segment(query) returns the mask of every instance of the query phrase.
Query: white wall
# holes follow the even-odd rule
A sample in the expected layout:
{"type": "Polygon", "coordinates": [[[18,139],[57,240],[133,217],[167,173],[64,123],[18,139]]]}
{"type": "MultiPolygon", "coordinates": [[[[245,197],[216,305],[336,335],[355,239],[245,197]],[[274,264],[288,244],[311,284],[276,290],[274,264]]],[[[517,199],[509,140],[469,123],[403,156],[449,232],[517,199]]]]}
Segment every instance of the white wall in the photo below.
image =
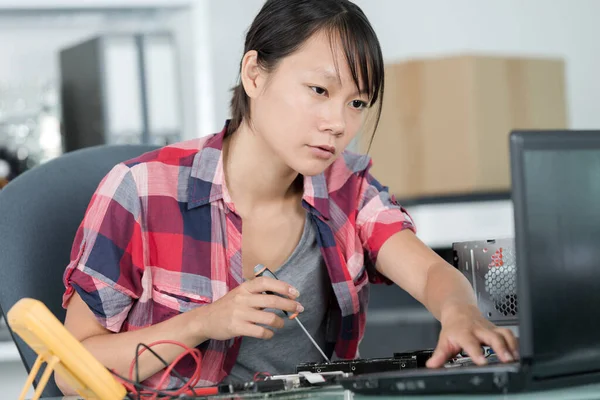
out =
{"type": "MultiPolygon", "coordinates": [[[[381,43],[386,62],[416,57],[433,56],[468,52],[563,57],[567,64],[568,103],[571,129],[600,128],[600,81],[597,77],[600,66],[600,47],[597,20],[600,15],[600,0],[485,0],[356,0],[372,23],[381,43]]],[[[242,49],[244,34],[262,4],[262,0],[220,0],[210,4],[211,34],[213,79],[214,115],[213,131],[220,129],[223,121],[228,114],[229,89],[235,81],[242,49]]]]}
{"type": "Polygon", "coordinates": [[[229,104],[231,97],[231,88],[236,84],[239,68],[239,64],[243,53],[245,34],[255,16],[264,2],[263,0],[221,0],[210,2],[210,39],[211,47],[210,51],[212,74],[213,92],[212,96],[214,103],[214,118],[212,129],[207,134],[221,129],[226,119],[229,115],[229,104]]]}
{"type": "Polygon", "coordinates": [[[202,46],[196,46],[197,34],[199,28],[196,24],[196,15],[193,8],[170,13],[163,22],[164,26],[172,32],[174,38],[178,63],[179,72],[181,104],[182,108],[180,115],[182,119],[182,139],[186,139],[198,136],[199,128],[199,116],[197,112],[199,99],[197,90],[198,74],[197,55],[201,52],[195,49],[202,46]]]}

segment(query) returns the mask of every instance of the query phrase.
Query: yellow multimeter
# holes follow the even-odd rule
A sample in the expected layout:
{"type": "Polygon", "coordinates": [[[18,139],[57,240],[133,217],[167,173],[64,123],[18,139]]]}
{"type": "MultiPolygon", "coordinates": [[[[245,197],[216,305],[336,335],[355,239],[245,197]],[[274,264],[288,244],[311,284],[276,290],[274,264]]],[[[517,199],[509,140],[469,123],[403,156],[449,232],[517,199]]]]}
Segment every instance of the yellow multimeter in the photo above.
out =
{"type": "Polygon", "coordinates": [[[123,400],[128,392],[113,376],[60,322],[41,301],[29,298],[25,298],[18,301],[7,313],[7,322],[12,330],[28,344],[38,355],[37,359],[30,373],[19,399],[23,400],[34,379],[43,363],[47,363],[32,400],[38,400],[53,371],[60,375],[83,399],[110,400],[123,400]]]}

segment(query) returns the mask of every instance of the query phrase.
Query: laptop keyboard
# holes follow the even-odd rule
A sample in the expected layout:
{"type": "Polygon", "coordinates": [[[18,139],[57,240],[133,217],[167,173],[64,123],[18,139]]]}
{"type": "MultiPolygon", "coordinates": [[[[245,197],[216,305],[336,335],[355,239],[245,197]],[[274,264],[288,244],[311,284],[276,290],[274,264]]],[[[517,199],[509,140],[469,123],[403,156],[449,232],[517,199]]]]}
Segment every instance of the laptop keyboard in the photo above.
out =
{"type": "MultiPolygon", "coordinates": [[[[470,357],[459,357],[454,359],[448,363],[446,363],[444,367],[447,368],[465,367],[470,366],[478,366],[475,362],[472,361],[470,357]]],[[[496,354],[490,354],[486,357],[487,365],[492,365],[501,363],[496,354]]]]}

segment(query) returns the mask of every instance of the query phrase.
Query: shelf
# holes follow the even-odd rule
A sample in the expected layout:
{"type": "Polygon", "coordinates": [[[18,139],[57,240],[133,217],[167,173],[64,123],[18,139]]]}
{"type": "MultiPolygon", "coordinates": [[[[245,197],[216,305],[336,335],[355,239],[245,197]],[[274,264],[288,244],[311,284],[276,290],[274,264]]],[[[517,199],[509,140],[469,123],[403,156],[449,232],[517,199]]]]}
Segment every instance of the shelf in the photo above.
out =
{"type": "Polygon", "coordinates": [[[408,198],[403,198],[400,196],[396,196],[397,200],[404,206],[438,204],[483,202],[507,200],[511,200],[511,193],[507,191],[496,191],[494,192],[475,192],[467,194],[454,194],[416,197],[408,198]]]}
{"type": "Polygon", "coordinates": [[[433,204],[415,204],[406,208],[416,224],[418,237],[430,247],[439,249],[444,248],[450,248],[454,242],[507,238],[514,238],[514,222],[512,200],[493,200],[491,201],[474,201],[433,204]]]}
{"type": "Polygon", "coordinates": [[[7,341],[5,342],[0,342],[0,363],[13,362],[22,362],[16,346],[12,341],[7,341]]]}

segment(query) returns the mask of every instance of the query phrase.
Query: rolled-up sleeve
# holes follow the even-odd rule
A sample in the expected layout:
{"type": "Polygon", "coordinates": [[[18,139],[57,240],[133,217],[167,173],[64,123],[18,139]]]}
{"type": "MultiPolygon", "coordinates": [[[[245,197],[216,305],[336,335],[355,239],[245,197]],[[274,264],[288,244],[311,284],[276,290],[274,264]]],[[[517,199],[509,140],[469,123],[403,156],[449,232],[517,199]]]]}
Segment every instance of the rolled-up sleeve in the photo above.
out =
{"type": "Polygon", "coordinates": [[[369,275],[369,280],[373,283],[392,283],[375,269],[378,253],[385,242],[393,235],[404,230],[409,229],[416,233],[416,228],[408,213],[396,200],[394,196],[389,193],[388,188],[380,184],[370,173],[372,161],[369,161],[368,167],[362,172],[357,214],[357,228],[365,253],[366,268],[369,275]]]}
{"type": "Polygon", "coordinates": [[[144,265],[141,219],[142,211],[136,183],[130,168],[123,164],[119,164],[110,171],[101,182],[92,197],[83,220],[77,231],[72,248],[70,261],[63,276],[63,281],[66,290],[63,296],[63,307],[66,308],[72,295],[77,292],[92,311],[102,326],[113,332],[119,332],[135,300],[139,298],[143,290],[141,281],[144,265]]]}

